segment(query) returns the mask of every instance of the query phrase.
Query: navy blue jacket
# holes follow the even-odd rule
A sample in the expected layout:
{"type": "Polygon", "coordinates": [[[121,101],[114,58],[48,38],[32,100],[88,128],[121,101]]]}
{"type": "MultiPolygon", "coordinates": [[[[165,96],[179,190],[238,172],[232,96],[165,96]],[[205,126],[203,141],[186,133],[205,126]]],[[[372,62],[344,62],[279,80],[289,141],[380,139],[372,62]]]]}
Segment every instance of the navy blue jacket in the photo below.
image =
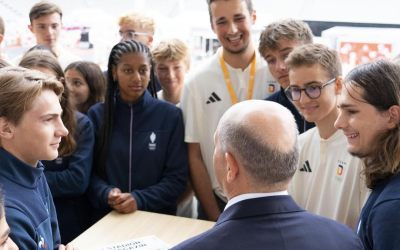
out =
{"type": "Polygon", "coordinates": [[[231,250],[240,249],[259,250],[257,249],[290,250],[351,250],[364,249],[360,240],[351,229],[344,225],[329,219],[306,212],[295,203],[291,196],[286,195],[284,196],[274,196],[244,200],[234,204],[226,209],[221,215],[213,228],[180,244],[172,249],[174,250],[183,249],[198,250],[209,249],[229,249],[231,250]]]}
{"type": "Polygon", "coordinates": [[[10,236],[20,249],[47,249],[58,249],[60,242],[60,237],[57,220],[57,216],[52,197],[43,172],[44,168],[39,161],[36,168],[28,165],[6,151],[0,148],[0,181],[5,197],[5,205],[6,219],[11,230],[10,236]]]}
{"type": "Polygon", "coordinates": [[[355,230],[361,239],[364,245],[366,250],[389,250],[400,249],[400,236],[399,238],[400,230],[400,174],[397,174],[395,177],[382,181],[376,185],[369,197],[361,212],[357,226],[355,230]]]}
{"type": "Polygon", "coordinates": [[[271,101],[272,101],[280,104],[290,110],[294,117],[300,134],[316,126],[315,125],[314,123],[307,122],[304,118],[299,112],[295,106],[287,97],[284,92],[284,90],[281,86],[281,90],[271,95],[267,98],[264,100],[271,101]]]}
{"type": "MultiPolygon", "coordinates": [[[[99,209],[103,209],[103,215],[111,210],[108,204],[108,195],[112,188],[117,187],[124,193],[130,192],[136,200],[139,210],[172,214],[176,214],[177,199],[185,189],[188,176],[188,159],[187,146],[184,140],[184,128],[181,110],[172,104],[155,99],[146,91],[142,98],[135,102],[130,104],[123,102],[117,95],[115,103],[115,113],[110,148],[105,165],[107,180],[103,179],[93,171],[88,191],[90,199],[94,206],[99,209]]],[[[96,137],[103,120],[104,103],[99,103],[89,109],[88,114],[94,125],[96,137]]]]}
{"type": "Polygon", "coordinates": [[[92,123],[89,118],[85,115],[76,111],[77,124],[76,137],[77,149],[70,157],[60,157],[52,161],[41,161],[45,167],[45,175],[54,200],[54,203],[56,208],[62,242],[64,244],[68,243],[82,233],[86,229],[83,221],[85,217],[84,213],[85,207],[83,206],[84,202],[82,196],[86,190],[89,184],[93,158],[94,136],[94,131],[92,123]]]}

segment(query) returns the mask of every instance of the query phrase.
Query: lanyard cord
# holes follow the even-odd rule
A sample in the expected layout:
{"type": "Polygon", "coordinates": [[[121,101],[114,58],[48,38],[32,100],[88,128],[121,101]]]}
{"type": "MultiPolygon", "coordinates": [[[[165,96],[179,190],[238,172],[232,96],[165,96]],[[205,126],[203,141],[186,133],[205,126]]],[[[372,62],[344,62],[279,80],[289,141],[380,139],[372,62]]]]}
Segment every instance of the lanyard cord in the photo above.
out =
{"type": "MultiPolygon", "coordinates": [[[[219,57],[221,66],[224,76],[225,80],[232,102],[233,105],[237,103],[237,99],[230,79],[228,70],[225,62],[223,58],[223,51],[222,49],[219,57]]],[[[248,90],[247,99],[249,101],[252,97],[253,89],[254,85],[255,73],[256,60],[256,56],[254,53],[253,61],[252,59],[251,65],[248,90]]]]}

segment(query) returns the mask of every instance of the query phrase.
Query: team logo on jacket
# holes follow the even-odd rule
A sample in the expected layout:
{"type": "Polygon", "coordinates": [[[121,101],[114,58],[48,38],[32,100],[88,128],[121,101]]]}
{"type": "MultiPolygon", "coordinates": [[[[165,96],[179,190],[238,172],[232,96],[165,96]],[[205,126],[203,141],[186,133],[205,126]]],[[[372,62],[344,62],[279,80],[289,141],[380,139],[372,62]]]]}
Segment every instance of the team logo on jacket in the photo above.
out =
{"type": "Polygon", "coordinates": [[[213,91],[210,97],[209,97],[206,103],[207,104],[213,103],[221,101],[220,97],[214,92],[213,91]]]}
{"type": "Polygon", "coordinates": [[[150,142],[152,143],[149,143],[149,150],[155,150],[156,148],[156,142],[155,144],[156,139],[156,135],[153,131],[152,134],[150,136],[150,142]]]}
{"type": "Polygon", "coordinates": [[[40,250],[48,249],[47,248],[47,243],[46,245],[44,239],[41,235],[40,238],[40,240],[38,245],[39,249],[40,250]]]}
{"type": "Polygon", "coordinates": [[[337,169],[337,175],[340,175],[338,176],[342,175],[343,171],[343,166],[341,165],[339,165],[337,169]]]}

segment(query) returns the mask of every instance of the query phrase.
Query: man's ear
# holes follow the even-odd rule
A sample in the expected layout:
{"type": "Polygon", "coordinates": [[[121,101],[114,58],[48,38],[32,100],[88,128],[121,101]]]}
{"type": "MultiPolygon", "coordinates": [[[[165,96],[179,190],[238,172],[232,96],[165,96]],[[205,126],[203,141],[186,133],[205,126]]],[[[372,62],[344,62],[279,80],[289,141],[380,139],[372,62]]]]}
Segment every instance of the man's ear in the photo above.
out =
{"type": "Polygon", "coordinates": [[[2,41],[3,41],[4,37],[1,33],[0,36],[0,45],[2,41]]]}
{"type": "Polygon", "coordinates": [[[149,38],[148,43],[149,50],[150,49],[152,48],[153,37],[154,36],[150,35],[147,37],[149,38]]]}
{"type": "Polygon", "coordinates": [[[389,118],[388,124],[388,128],[389,130],[393,130],[395,127],[399,125],[400,121],[400,107],[396,105],[392,105],[388,110],[389,118]]]}
{"type": "Polygon", "coordinates": [[[335,81],[336,89],[335,93],[336,95],[340,95],[341,94],[342,86],[343,86],[342,83],[343,78],[340,75],[335,81]]]}
{"type": "Polygon", "coordinates": [[[13,136],[13,131],[10,122],[4,117],[0,117],[0,138],[9,139],[11,139],[13,136]]]}
{"type": "Polygon", "coordinates": [[[252,10],[254,11],[251,13],[252,20],[252,24],[254,25],[256,21],[257,17],[256,12],[256,10],[252,10]]]}
{"type": "Polygon", "coordinates": [[[227,152],[225,154],[225,159],[227,163],[226,168],[227,168],[226,170],[227,176],[226,176],[228,184],[234,181],[239,173],[239,168],[238,163],[235,157],[231,153],[227,152]]]}
{"type": "Polygon", "coordinates": [[[33,26],[32,25],[28,25],[28,29],[32,32],[33,35],[34,33],[33,26]]]}

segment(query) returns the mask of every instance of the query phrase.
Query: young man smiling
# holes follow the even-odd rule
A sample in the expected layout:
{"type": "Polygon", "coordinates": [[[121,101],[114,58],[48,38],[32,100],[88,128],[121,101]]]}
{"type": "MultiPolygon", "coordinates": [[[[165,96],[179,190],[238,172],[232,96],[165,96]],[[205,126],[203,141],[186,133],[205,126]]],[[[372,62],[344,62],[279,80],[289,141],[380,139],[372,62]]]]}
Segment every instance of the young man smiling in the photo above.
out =
{"type": "MultiPolygon", "coordinates": [[[[81,60],[81,58],[72,54],[64,49],[58,45],[59,41],[59,37],[62,29],[62,11],[59,6],[55,4],[50,2],[42,1],[43,2],[36,3],[31,9],[29,14],[30,22],[28,26],[29,29],[36,38],[37,45],[41,45],[46,46],[52,49],[61,65],[64,70],[70,63],[81,60]]],[[[17,57],[13,60],[13,64],[18,65],[21,60],[23,55],[17,57]]]]}
{"type": "Polygon", "coordinates": [[[293,103],[293,102],[288,99],[284,92],[289,85],[290,84],[288,71],[284,61],[292,50],[303,45],[313,43],[313,35],[311,30],[305,22],[299,20],[285,19],[285,20],[274,22],[265,27],[260,36],[259,52],[266,61],[270,72],[281,87],[279,91],[270,96],[265,100],[276,102],[289,109],[295,118],[300,134],[311,128],[315,127],[315,123],[307,122],[305,119],[293,103]]]}
{"type": "Polygon", "coordinates": [[[296,202],[305,209],[310,212],[327,217],[348,225],[354,229],[360,212],[368,193],[364,183],[359,176],[362,169],[362,162],[357,158],[351,156],[346,150],[347,140],[343,133],[334,127],[334,123],[338,116],[337,100],[342,87],[341,64],[338,53],[324,45],[316,44],[310,44],[297,48],[291,52],[285,62],[289,72],[290,85],[286,92],[288,98],[292,100],[308,122],[314,122],[317,126],[304,133],[299,137],[300,149],[300,157],[299,166],[293,178],[291,185],[291,192],[296,202]]]}
{"type": "Polygon", "coordinates": [[[190,176],[193,188],[200,203],[199,214],[199,219],[217,220],[226,205],[227,199],[219,186],[214,174],[212,157],[214,150],[213,135],[220,119],[226,110],[233,105],[247,99],[263,99],[277,90],[277,84],[269,72],[265,62],[256,51],[251,40],[251,28],[256,20],[256,13],[253,9],[252,0],[208,0],[211,28],[217,36],[222,46],[215,55],[189,74],[185,80],[181,100],[181,106],[185,122],[185,141],[189,143],[189,154],[190,176]]]}
{"type": "Polygon", "coordinates": [[[344,86],[338,104],[340,108],[340,113],[335,123],[336,128],[343,130],[348,142],[347,149],[353,155],[362,159],[365,165],[363,173],[367,186],[373,190],[362,211],[355,231],[360,236],[366,250],[379,249],[392,250],[399,249],[400,243],[399,233],[400,229],[400,215],[398,211],[400,206],[400,169],[399,165],[400,159],[400,132],[399,128],[400,120],[400,66],[388,61],[380,60],[356,68],[350,72],[343,82],[344,86]]]}

